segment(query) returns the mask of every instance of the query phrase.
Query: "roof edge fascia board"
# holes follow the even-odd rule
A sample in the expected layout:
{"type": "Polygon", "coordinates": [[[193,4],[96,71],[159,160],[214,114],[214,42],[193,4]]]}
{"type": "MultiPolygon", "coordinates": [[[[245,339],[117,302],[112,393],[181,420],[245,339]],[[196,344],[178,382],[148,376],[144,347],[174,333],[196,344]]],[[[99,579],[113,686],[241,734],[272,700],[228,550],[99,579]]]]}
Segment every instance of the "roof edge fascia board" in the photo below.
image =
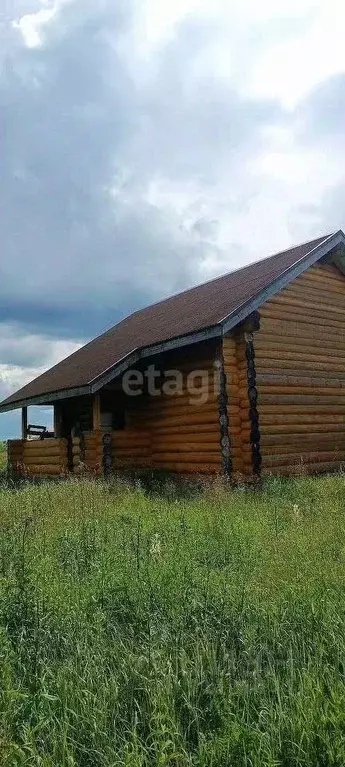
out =
{"type": "Polygon", "coordinates": [[[103,373],[91,383],[91,387],[92,393],[95,393],[116,377],[122,373],[135,362],[160,353],[177,349],[182,347],[218,337],[222,336],[222,330],[220,325],[215,325],[193,333],[178,337],[139,349],[133,355],[132,353],[104,374],[103,373]]]}
{"type": "Polygon", "coordinates": [[[9,411],[29,406],[37,405],[37,406],[49,404],[53,404],[58,401],[69,398],[83,396],[91,394],[91,387],[87,385],[80,387],[76,387],[72,389],[66,389],[31,397],[24,398],[8,404],[0,405],[0,413],[9,412],[9,411]]]}

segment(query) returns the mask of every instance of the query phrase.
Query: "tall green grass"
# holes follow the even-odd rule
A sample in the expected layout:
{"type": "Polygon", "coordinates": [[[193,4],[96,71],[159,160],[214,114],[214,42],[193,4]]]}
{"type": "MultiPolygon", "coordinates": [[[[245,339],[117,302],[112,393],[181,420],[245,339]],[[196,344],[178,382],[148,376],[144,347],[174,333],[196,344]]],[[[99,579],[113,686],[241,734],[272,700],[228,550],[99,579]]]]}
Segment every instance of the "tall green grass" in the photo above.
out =
{"type": "Polygon", "coordinates": [[[7,462],[7,454],[6,443],[0,441],[0,472],[4,470],[6,466],[7,462]]]}
{"type": "Polygon", "coordinates": [[[208,489],[195,498],[183,499],[171,487],[166,497],[147,495],[138,488],[89,482],[71,482],[0,490],[0,764],[9,766],[110,767],[179,766],[236,767],[345,766],[345,477],[332,478],[271,481],[262,491],[208,489]]]}

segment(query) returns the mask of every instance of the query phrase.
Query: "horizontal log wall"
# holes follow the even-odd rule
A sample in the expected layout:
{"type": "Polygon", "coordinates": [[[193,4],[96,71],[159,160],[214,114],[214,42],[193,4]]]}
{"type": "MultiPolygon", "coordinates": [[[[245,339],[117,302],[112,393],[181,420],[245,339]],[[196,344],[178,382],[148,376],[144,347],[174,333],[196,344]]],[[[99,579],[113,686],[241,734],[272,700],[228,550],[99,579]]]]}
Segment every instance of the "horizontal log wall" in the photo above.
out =
{"type": "Polygon", "coordinates": [[[136,428],[133,426],[123,430],[115,431],[111,432],[112,442],[112,467],[116,469],[127,468],[149,468],[152,464],[151,437],[150,429],[140,428],[136,428]]]}
{"type": "MultiPolygon", "coordinates": [[[[345,278],[337,268],[331,265],[315,265],[260,308],[261,329],[255,336],[256,367],[259,402],[261,445],[264,472],[282,474],[296,473],[302,469],[310,472],[334,470],[345,461],[345,278]]],[[[241,392],[245,398],[245,386],[241,392]]]]}
{"type": "Polygon", "coordinates": [[[17,472],[35,476],[57,476],[66,473],[68,464],[67,455],[67,440],[63,439],[58,439],[50,438],[42,440],[10,440],[8,443],[8,454],[9,464],[12,469],[17,472]]]}
{"type": "Polygon", "coordinates": [[[183,378],[182,392],[173,394],[163,393],[168,379],[163,377],[163,391],[159,397],[150,397],[147,408],[152,441],[152,467],[163,470],[184,473],[196,473],[213,474],[221,472],[220,428],[219,421],[219,374],[215,363],[217,359],[217,346],[213,344],[187,348],[169,357],[169,361],[165,363],[165,370],[179,370],[183,378]],[[204,376],[191,380],[195,371],[201,371],[204,376]]]}
{"type": "MultiPolygon", "coordinates": [[[[128,397],[125,406],[126,429],[113,433],[113,467],[132,467],[143,468],[150,467],[161,470],[191,473],[219,473],[221,466],[219,415],[218,410],[219,385],[215,364],[217,348],[215,344],[188,347],[168,355],[162,361],[157,360],[156,367],[162,374],[156,385],[160,392],[154,396],[146,394],[136,397],[128,397]],[[172,380],[167,371],[178,370],[182,375],[182,391],[173,393],[167,393],[172,380]],[[202,371],[205,377],[194,379],[195,391],[191,391],[187,384],[187,377],[196,371],[202,371]]],[[[194,383],[189,377],[189,385],[194,383]]]]}
{"type": "Polygon", "coordinates": [[[13,472],[17,473],[21,473],[23,470],[23,452],[24,440],[7,440],[7,448],[8,466],[13,472]]]}
{"type": "Polygon", "coordinates": [[[228,400],[228,411],[230,446],[233,471],[247,475],[251,474],[251,456],[249,410],[248,396],[245,402],[241,402],[240,387],[247,387],[247,379],[244,334],[240,333],[236,336],[223,338],[223,346],[224,368],[226,376],[228,400]]]}
{"type": "Polygon", "coordinates": [[[102,473],[103,467],[103,454],[102,435],[100,429],[83,433],[82,436],[72,437],[72,458],[73,472],[77,474],[86,470],[94,473],[98,475],[102,473]]]}

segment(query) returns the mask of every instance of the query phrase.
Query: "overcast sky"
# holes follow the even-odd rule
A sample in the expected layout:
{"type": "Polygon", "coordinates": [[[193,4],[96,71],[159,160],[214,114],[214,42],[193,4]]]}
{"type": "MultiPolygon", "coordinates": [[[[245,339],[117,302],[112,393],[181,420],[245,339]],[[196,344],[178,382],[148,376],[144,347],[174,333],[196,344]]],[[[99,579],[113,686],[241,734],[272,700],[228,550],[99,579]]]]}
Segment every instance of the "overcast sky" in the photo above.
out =
{"type": "MultiPolygon", "coordinates": [[[[0,19],[0,94],[3,132],[0,180],[1,222],[0,301],[0,399],[133,310],[159,298],[296,243],[345,226],[344,200],[345,100],[345,8],[341,0],[220,0],[2,0],[0,19]]],[[[0,415],[0,437],[19,435],[17,415],[0,415]]]]}

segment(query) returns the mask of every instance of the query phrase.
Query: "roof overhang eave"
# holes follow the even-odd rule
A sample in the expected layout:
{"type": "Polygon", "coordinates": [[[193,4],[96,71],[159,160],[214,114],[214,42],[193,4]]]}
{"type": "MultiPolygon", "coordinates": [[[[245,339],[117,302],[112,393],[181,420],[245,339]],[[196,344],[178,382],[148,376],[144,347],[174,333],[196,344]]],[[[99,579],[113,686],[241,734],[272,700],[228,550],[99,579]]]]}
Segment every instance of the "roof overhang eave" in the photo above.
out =
{"type": "Polygon", "coordinates": [[[0,413],[6,412],[31,405],[42,405],[53,404],[58,401],[72,397],[94,394],[124,372],[141,359],[160,353],[225,335],[242,322],[254,311],[258,309],[263,303],[271,298],[312,265],[334,251],[334,256],[331,260],[345,273],[345,233],[340,230],[328,238],[285,271],[267,287],[262,290],[253,298],[238,307],[229,315],[225,317],[217,324],[198,331],[134,350],[113,366],[103,372],[86,385],[71,389],[65,389],[0,405],[0,413]]]}
{"type": "Polygon", "coordinates": [[[71,389],[65,389],[32,397],[19,399],[10,403],[0,404],[0,413],[6,412],[24,407],[35,405],[51,405],[58,401],[69,398],[74,397],[94,394],[135,364],[140,360],[154,355],[160,353],[221,336],[222,332],[221,325],[215,325],[187,335],[178,337],[149,346],[134,350],[117,363],[92,380],[87,385],[71,389]]]}
{"type": "Polygon", "coordinates": [[[38,406],[51,405],[60,400],[74,397],[83,396],[91,394],[91,387],[87,385],[84,386],[61,390],[31,397],[24,398],[8,403],[0,404],[0,413],[7,412],[21,408],[31,406],[38,406]]]}

